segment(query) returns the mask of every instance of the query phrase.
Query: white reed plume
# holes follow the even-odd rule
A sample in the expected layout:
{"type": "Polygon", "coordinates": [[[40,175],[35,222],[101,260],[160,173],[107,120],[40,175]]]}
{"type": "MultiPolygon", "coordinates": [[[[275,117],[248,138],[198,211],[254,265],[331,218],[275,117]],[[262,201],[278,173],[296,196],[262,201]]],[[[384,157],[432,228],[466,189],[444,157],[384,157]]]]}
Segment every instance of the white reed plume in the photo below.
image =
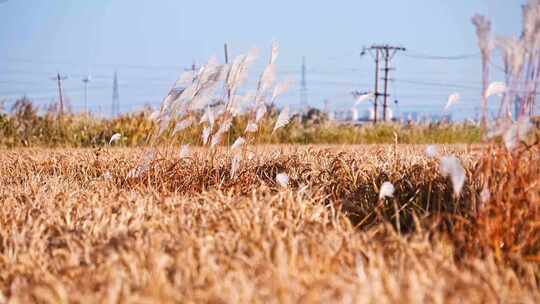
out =
{"type": "Polygon", "coordinates": [[[172,106],[177,105],[187,105],[189,109],[190,108],[192,107],[191,103],[192,104],[196,95],[201,95],[201,91],[197,84],[199,82],[193,83],[192,84],[187,86],[183,89],[175,100],[172,106]]]}
{"type": "Polygon", "coordinates": [[[248,110],[247,108],[237,105],[238,106],[230,107],[230,112],[232,116],[233,117],[238,117],[244,115],[248,110]]]}
{"type": "Polygon", "coordinates": [[[286,92],[289,88],[291,83],[289,82],[282,82],[275,85],[272,95],[271,102],[272,103],[281,95],[286,92]]]}
{"type": "Polygon", "coordinates": [[[207,92],[203,94],[199,94],[195,96],[190,100],[189,109],[193,111],[200,110],[206,108],[210,103],[212,99],[212,95],[208,92],[207,92]]]}
{"type": "Polygon", "coordinates": [[[460,94],[458,93],[452,93],[448,98],[448,100],[446,106],[444,107],[444,111],[447,111],[449,108],[460,100],[460,94]]]}
{"type": "Polygon", "coordinates": [[[162,104],[162,108],[161,111],[162,113],[169,112],[173,104],[175,99],[177,96],[176,92],[173,90],[171,90],[165,98],[162,104]]]}
{"type": "Polygon", "coordinates": [[[387,181],[381,185],[379,193],[379,199],[383,199],[387,197],[391,198],[394,194],[395,188],[393,184],[387,181]]]}
{"type": "Polygon", "coordinates": [[[151,150],[151,151],[146,152],[144,156],[143,157],[142,162],[134,168],[131,169],[128,173],[126,177],[129,178],[137,178],[142,174],[146,172],[147,172],[150,167],[151,162],[156,158],[156,154],[157,154],[155,150],[151,150]]]}
{"type": "MultiPolygon", "coordinates": [[[[523,110],[527,105],[528,94],[535,94],[532,92],[525,92],[528,86],[528,81],[535,81],[536,76],[530,75],[534,78],[529,80],[529,75],[524,75],[525,65],[527,59],[527,68],[526,73],[528,74],[531,67],[534,71],[536,68],[531,66],[528,54],[528,47],[525,43],[524,39],[519,39],[515,37],[505,38],[507,37],[501,37],[497,39],[497,44],[501,52],[505,66],[506,79],[509,87],[501,103],[499,113],[509,118],[512,116],[511,111],[512,104],[515,102],[516,97],[519,97],[519,105],[523,110]],[[521,88],[523,82],[525,87],[526,88],[521,88]]],[[[538,60],[533,61],[538,62],[538,60]]],[[[519,113],[520,115],[524,113],[519,113]]]]}
{"type": "Polygon", "coordinates": [[[248,122],[247,127],[246,125],[245,133],[253,133],[257,131],[258,127],[256,123],[254,122],[248,122]]]}
{"type": "Polygon", "coordinates": [[[201,137],[202,137],[203,144],[207,144],[211,131],[211,128],[209,127],[205,127],[203,130],[201,137]]]}
{"type": "Polygon", "coordinates": [[[491,21],[484,16],[476,14],[478,15],[473,16],[471,20],[473,24],[476,28],[476,32],[478,40],[478,45],[482,53],[488,56],[493,48],[493,43],[491,35],[491,21]]]}
{"type": "Polygon", "coordinates": [[[232,125],[232,119],[231,121],[230,119],[223,122],[217,132],[212,136],[211,147],[213,147],[221,142],[221,140],[224,134],[229,131],[229,130],[232,125]]]}
{"type": "Polygon", "coordinates": [[[262,74],[260,79],[258,88],[261,93],[268,91],[275,81],[277,77],[276,72],[276,68],[274,64],[268,64],[262,74]]]}
{"type": "Polygon", "coordinates": [[[231,147],[232,150],[238,149],[246,142],[244,138],[242,137],[238,137],[240,138],[237,138],[231,147]]]}
{"type": "Polygon", "coordinates": [[[274,127],[273,132],[274,132],[280,128],[283,127],[288,124],[290,120],[289,107],[287,106],[285,106],[280,113],[274,127]]]}
{"type": "Polygon", "coordinates": [[[485,97],[488,98],[495,95],[497,96],[501,96],[506,92],[507,88],[505,83],[501,82],[492,82],[488,87],[485,93],[485,97]]]}
{"type": "Polygon", "coordinates": [[[215,121],[215,115],[213,110],[211,107],[207,106],[205,112],[202,116],[200,122],[201,123],[207,122],[211,125],[213,125],[215,121]]]}
{"type": "Polygon", "coordinates": [[[225,104],[220,104],[214,107],[214,117],[216,117],[216,118],[222,115],[226,112],[227,108],[225,104]]]}
{"type": "Polygon", "coordinates": [[[175,130],[174,128],[173,134],[177,134],[176,133],[185,129],[189,127],[193,124],[194,120],[190,117],[191,118],[187,118],[176,123],[175,130]]]}
{"type": "Polygon", "coordinates": [[[255,59],[257,57],[258,51],[257,49],[253,49],[246,55],[242,55],[235,58],[227,74],[226,82],[225,86],[229,89],[232,94],[235,94],[236,89],[245,82],[248,76],[248,68],[255,59]]]}
{"type": "Polygon", "coordinates": [[[112,175],[110,171],[107,171],[103,174],[103,178],[106,180],[112,180],[112,175]]]}
{"type": "Polygon", "coordinates": [[[365,94],[356,94],[355,97],[355,106],[360,104],[364,102],[369,100],[373,100],[375,98],[375,94],[373,93],[367,93],[365,94]]]}
{"type": "Polygon", "coordinates": [[[205,108],[210,102],[218,84],[220,83],[226,73],[226,67],[219,64],[216,58],[212,57],[207,64],[202,67],[195,76],[195,81],[183,89],[174,102],[175,108],[183,106],[190,110],[200,110],[205,108]]]}
{"type": "Polygon", "coordinates": [[[163,116],[160,118],[159,125],[158,136],[159,136],[164,132],[166,131],[169,126],[170,121],[170,117],[168,116],[163,116]]]}
{"type": "Polygon", "coordinates": [[[511,125],[506,131],[503,135],[503,138],[505,145],[508,150],[512,150],[517,147],[518,143],[525,140],[529,132],[533,127],[533,125],[528,117],[522,117],[516,122],[511,125]]]}
{"type": "Polygon", "coordinates": [[[119,133],[116,133],[112,135],[109,142],[109,145],[111,145],[116,142],[120,140],[122,137],[123,136],[119,133]]]}
{"type": "Polygon", "coordinates": [[[154,111],[150,114],[149,119],[150,120],[154,121],[158,121],[161,115],[161,112],[159,110],[155,110],[157,111],[154,111]]]}
{"type": "Polygon", "coordinates": [[[289,176],[287,174],[283,173],[280,173],[276,175],[276,182],[282,187],[287,187],[289,182],[289,176]]]}
{"type": "MultiPolygon", "coordinates": [[[[528,4],[524,6],[524,35],[524,39],[529,47],[531,52],[538,52],[540,49],[540,1],[536,0],[530,0],[528,4]]],[[[533,56],[538,60],[540,54],[537,53],[533,56]]],[[[537,80],[538,77],[533,77],[537,80]]],[[[536,66],[538,67],[538,63],[536,66]]]]}
{"type": "Polygon", "coordinates": [[[428,145],[426,148],[425,152],[426,156],[430,158],[434,158],[438,156],[438,150],[437,146],[433,145],[428,145]]]}
{"type": "Polygon", "coordinates": [[[511,71],[509,71],[512,75],[516,76],[520,74],[523,68],[525,61],[527,50],[526,46],[523,40],[513,37],[508,38],[506,37],[497,37],[497,42],[498,48],[502,51],[505,63],[511,71]]]}
{"type": "Polygon", "coordinates": [[[199,71],[197,75],[197,80],[194,84],[198,92],[202,92],[208,89],[213,90],[216,84],[223,80],[227,70],[226,66],[219,64],[217,57],[213,56],[209,60],[199,71]]]}
{"type": "Polygon", "coordinates": [[[218,131],[218,133],[225,133],[229,131],[232,126],[232,120],[230,119],[226,119],[228,120],[223,121],[218,131]]]}
{"type": "Polygon", "coordinates": [[[272,46],[270,61],[270,64],[274,64],[279,54],[279,43],[278,45],[277,41],[273,41],[272,46]]]}
{"type": "Polygon", "coordinates": [[[185,144],[180,147],[179,156],[181,158],[186,158],[190,156],[190,148],[189,144],[185,144]]]}
{"type": "Polygon", "coordinates": [[[174,116],[178,119],[190,114],[190,104],[187,102],[178,102],[173,105],[172,114],[174,116]]]}
{"type": "Polygon", "coordinates": [[[485,184],[483,188],[483,189],[480,194],[480,200],[482,204],[488,203],[491,197],[491,195],[489,189],[485,184]]]}
{"type": "Polygon", "coordinates": [[[235,154],[232,158],[231,163],[231,168],[230,177],[232,180],[235,176],[240,166],[241,160],[241,155],[239,154],[235,154]]]}
{"type": "Polygon", "coordinates": [[[488,112],[487,99],[485,96],[485,92],[487,88],[489,80],[489,64],[492,50],[494,45],[493,40],[491,34],[491,23],[489,19],[481,15],[475,15],[471,20],[476,28],[476,32],[478,41],[478,45],[481,51],[482,65],[482,125],[485,126],[488,120],[488,112]]]}
{"type": "Polygon", "coordinates": [[[216,133],[212,136],[211,145],[209,146],[213,147],[217,145],[221,142],[223,135],[223,133],[218,133],[220,132],[216,133]]]}
{"type": "Polygon", "coordinates": [[[242,96],[238,96],[240,95],[235,96],[233,100],[234,102],[229,105],[229,111],[234,117],[242,115],[246,113],[248,108],[255,98],[255,94],[252,90],[247,92],[242,96]]]}
{"type": "Polygon", "coordinates": [[[181,75],[176,82],[176,86],[185,86],[193,82],[193,81],[197,74],[197,71],[187,71],[181,74],[181,75]]]}
{"type": "Polygon", "coordinates": [[[527,4],[523,5],[523,39],[530,45],[535,45],[537,38],[540,28],[539,30],[540,25],[538,21],[539,19],[539,10],[540,2],[537,0],[529,0],[527,4]]]}
{"type": "Polygon", "coordinates": [[[455,196],[459,196],[463,187],[466,177],[465,170],[458,159],[453,156],[445,156],[441,158],[439,167],[441,174],[445,177],[450,176],[455,196]]]}
{"type": "Polygon", "coordinates": [[[139,177],[142,173],[146,171],[146,169],[144,169],[140,166],[138,166],[136,167],[131,169],[126,176],[126,178],[130,179],[131,178],[135,178],[139,177]]]}
{"type": "Polygon", "coordinates": [[[264,116],[266,114],[267,110],[266,106],[264,104],[260,104],[257,109],[255,122],[259,122],[264,116]]]}

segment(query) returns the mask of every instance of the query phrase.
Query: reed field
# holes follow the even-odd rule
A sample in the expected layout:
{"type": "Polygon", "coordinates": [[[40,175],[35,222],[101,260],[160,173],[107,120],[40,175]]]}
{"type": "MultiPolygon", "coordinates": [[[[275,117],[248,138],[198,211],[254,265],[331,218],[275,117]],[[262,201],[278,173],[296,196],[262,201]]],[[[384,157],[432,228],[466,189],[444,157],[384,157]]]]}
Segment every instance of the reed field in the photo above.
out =
{"type": "MultiPolygon", "coordinates": [[[[333,121],[317,109],[290,109],[277,103],[291,83],[277,81],[278,44],[273,42],[267,62],[254,88],[244,86],[258,51],[254,49],[223,64],[213,57],[199,68],[182,73],[157,107],[106,118],[87,112],[74,114],[62,100],[43,109],[25,97],[15,101],[9,109],[0,106],[0,304],[7,303],[540,303],[540,120],[535,112],[540,63],[540,0],[530,0],[523,8],[523,32],[519,39],[494,36],[489,18],[479,15],[473,16],[482,62],[482,90],[477,98],[482,111],[479,121],[437,122],[388,121],[360,126],[333,121]],[[489,78],[495,55],[504,66],[504,82],[489,78]],[[498,114],[487,112],[498,101],[498,114]]],[[[376,102],[377,93],[369,92],[355,96],[354,104],[376,102]]],[[[450,93],[444,113],[461,100],[459,92],[450,93]]]]}
{"type": "Polygon", "coordinates": [[[537,303],[540,299],[540,147],[537,136],[511,151],[497,145],[453,145],[436,147],[436,154],[420,145],[304,146],[285,145],[244,147],[241,152],[245,157],[232,176],[230,149],[193,148],[188,155],[179,155],[179,147],[139,148],[57,149],[35,148],[2,150],[0,154],[0,303],[140,303],[201,302],[224,303],[292,302],[399,303],[408,302],[537,303]],[[456,196],[452,179],[441,174],[440,157],[453,154],[463,165],[466,178],[460,193],[456,196]],[[391,182],[395,190],[381,197],[381,184],[391,182]],[[275,179],[280,173],[288,176],[286,182],[275,179]]]}

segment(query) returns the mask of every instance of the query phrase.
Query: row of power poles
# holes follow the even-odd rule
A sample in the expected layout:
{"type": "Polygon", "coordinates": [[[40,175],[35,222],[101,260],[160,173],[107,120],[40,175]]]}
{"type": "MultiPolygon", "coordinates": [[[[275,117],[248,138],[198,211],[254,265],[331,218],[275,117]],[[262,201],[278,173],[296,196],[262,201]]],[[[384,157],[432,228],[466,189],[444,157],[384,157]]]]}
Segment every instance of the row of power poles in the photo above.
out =
{"type": "Polygon", "coordinates": [[[387,121],[388,99],[389,95],[388,92],[389,72],[394,69],[390,67],[390,62],[398,51],[406,51],[405,47],[393,46],[385,44],[386,45],[373,45],[368,48],[364,48],[360,56],[364,56],[368,51],[372,56],[375,62],[375,80],[373,108],[374,112],[374,123],[377,123],[378,119],[378,105],[379,97],[383,97],[383,115],[382,120],[387,121]],[[382,70],[384,74],[382,78],[379,76],[381,60],[384,61],[384,66],[382,70]],[[379,79],[384,81],[383,93],[379,92],[379,79]]]}
{"type": "MultiPolygon", "coordinates": [[[[58,93],[59,103],[59,111],[60,115],[64,115],[65,106],[63,88],[63,81],[67,79],[68,77],[59,73],[50,79],[57,82],[58,93]]],[[[117,73],[115,72],[114,76],[113,85],[113,89],[112,104],[111,113],[113,117],[119,114],[120,110],[119,95],[119,89],[117,73]]],[[[84,104],[85,112],[88,112],[88,85],[91,81],[90,76],[86,76],[81,80],[84,84],[84,104]]]]}

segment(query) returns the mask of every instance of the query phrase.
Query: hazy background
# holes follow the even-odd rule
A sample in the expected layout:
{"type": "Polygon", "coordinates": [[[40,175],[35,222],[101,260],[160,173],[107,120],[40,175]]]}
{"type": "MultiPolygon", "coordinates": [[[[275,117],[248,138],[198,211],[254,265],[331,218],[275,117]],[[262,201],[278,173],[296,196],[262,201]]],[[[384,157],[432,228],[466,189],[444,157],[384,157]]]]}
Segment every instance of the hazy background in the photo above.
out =
{"type": "MultiPolygon", "coordinates": [[[[398,112],[412,111],[440,113],[450,93],[459,92],[463,100],[452,109],[455,120],[473,116],[480,103],[480,62],[474,28],[469,19],[477,12],[491,17],[496,34],[520,35],[522,0],[441,0],[271,1],[185,1],[163,0],[148,1],[122,0],[9,0],[0,2],[0,99],[5,98],[8,103],[25,94],[40,104],[47,104],[56,99],[56,83],[48,78],[59,72],[70,76],[65,82],[65,93],[76,112],[83,109],[84,99],[82,78],[89,73],[93,77],[88,90],[90,110],[105,115],[111,113],[112,82],[114,71],[119,75],[121,111],[132,111],[146,104],[157,104],[177,77],[194,62],[199,65],[215,54],[223,61],[223,43],[228,42],[231,58],[256,46],[262,51],[250,75],[257,76],[268,59],[268,50],[273,39],[279,41],[278,75],[280,80],[292,80],[296,83],[278,104],[298,105],[301,59],[306,56],[308,71],[307,77],[309,105],[320,107],[327,98],[331,109],[350,107],[353,103],[350,91],[355,90],[365,91],[373,89],[373,59],[369,56],[359,57],[363,46],[379,43],[402,45],[410,51],[396,55],[391,65],[397,69],[390,74],[393,80],[390,86],[391,100],[399,99],[398,112]],[[425,60],[425,56],[448,56],[471,55],[457,60],[425,60]]],[[[495,79],[502,80],[500,75],[492,74],[495,79]]]]}

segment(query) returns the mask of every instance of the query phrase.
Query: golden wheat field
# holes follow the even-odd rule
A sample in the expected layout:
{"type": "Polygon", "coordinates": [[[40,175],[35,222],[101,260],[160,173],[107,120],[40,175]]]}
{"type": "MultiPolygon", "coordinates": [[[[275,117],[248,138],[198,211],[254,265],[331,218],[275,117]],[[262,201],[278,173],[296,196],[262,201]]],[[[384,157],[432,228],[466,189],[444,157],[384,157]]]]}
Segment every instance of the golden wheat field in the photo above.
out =
{"type": "Polygon", "coordinates": [[[194,303],[309,303],[318,302],[365,303],[540,303],[540,182],[538,145],[523,147],[513,153],[491,146],[439,146],[439,154],[455,154],[464,165],[467,179],[459,197],[453,196],[452,183],[440,174],[437,159],[425,156],[425,146],[393,145],[368,146],[268,146],[246,148],[235,175],[231,174],[231,160],[228,150],[193,149],[188,157],[179,158],[177,148],[144,149],[118,148],[88,149],[16,149],[0,151],[0,303],[194,303]],[[384,181],[391,181],[396,188],[393,197],[379,198],[379,188],[384,181]],[[480,199],[481,185],[489,185],[490,199],[480,199]],[[285,186],[275,181],[278,173],[286,173],[289,179],[285,186]]]}

